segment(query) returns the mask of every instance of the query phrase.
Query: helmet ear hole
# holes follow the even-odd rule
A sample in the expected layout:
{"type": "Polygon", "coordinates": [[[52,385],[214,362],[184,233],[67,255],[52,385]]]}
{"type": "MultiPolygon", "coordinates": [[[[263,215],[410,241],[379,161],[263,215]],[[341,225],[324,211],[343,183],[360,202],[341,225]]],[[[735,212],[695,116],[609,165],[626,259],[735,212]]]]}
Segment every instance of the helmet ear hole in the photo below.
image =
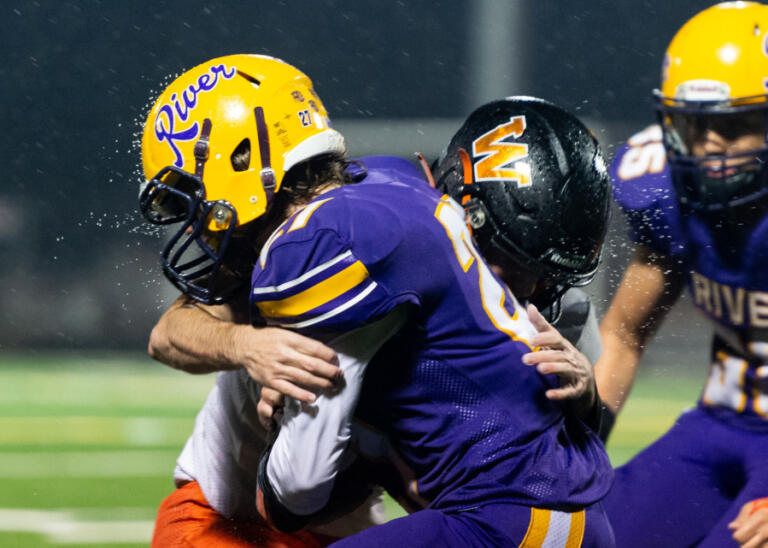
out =
{"type": "Polygon", "coordinates": [[[250,162],[250,152],[251,148],[249,139],[245,138],[240,142],[231,155],[230,160],[234,171],[245,171],[249,168],[250,162]]]}

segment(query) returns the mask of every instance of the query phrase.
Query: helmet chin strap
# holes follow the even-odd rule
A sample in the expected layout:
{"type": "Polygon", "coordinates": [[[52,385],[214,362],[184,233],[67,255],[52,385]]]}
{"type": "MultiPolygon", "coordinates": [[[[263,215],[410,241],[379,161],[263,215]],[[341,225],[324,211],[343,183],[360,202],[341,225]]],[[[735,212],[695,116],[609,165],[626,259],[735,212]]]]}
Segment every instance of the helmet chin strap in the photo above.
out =
{"type": "Polygon", "coordinates": [[[470,198],[471,190],[474,184],[472,163],[467,151],[463,148],[459,148],[458,153],[462,163],[463,179],[462,205],[465,205],[470,198]]]}
{"type": "Polygon", "coordinates": [[[196,142],[194,146],[194,156],[196,160],[195,174],[202,182],[204,167],[209,155],[209,139],[212,127],[212,123],[209,118],[205,118],[203,121],[200,137],[196,142]]]}
{"type": "Polygon", "coordinates": [[[436,186],[432,172],[426,160],[422,154],[416,151],[415,155],[418,159],[423,172],[427,181],[432,188],[436,188],[436,186]]]}
{"type": "Polygon", "coordinates": [[[262,185],[266,195],[267,203],[269,203],[275,191],[276,185],[276,180],[274,172],[271,166],[269,137],[263,107],[259,106],[254,109],[256,121],[259,149],[262,168],[260,173],[262,185]]]}
{"type": "Polygon", "coordinates": [[[560,293],[554,300],[548,303],[536,303],[536,299],[535,297],[529,300],[532,304],[536,305],[542,315],[550,324],[555,324],[560,318],[562,314],[562,293],[560,293]]]}
{"type": "Polygon", "coordinates": [[[480,218],[476,218],[477,213],[473,212],[468,206],[468,203],[471,199],[471,192],[474,185],[472,163],[467,151],[463,148],[458,148],[458,154],[462,164],[462,177],[463,183],[461,197],[461,205],[464,207],[467,214],[467,224],[470,234],[474,236],[474,228],[480,228],[485,222],[485,215],[482,207],[479,208],[480,218]]]}

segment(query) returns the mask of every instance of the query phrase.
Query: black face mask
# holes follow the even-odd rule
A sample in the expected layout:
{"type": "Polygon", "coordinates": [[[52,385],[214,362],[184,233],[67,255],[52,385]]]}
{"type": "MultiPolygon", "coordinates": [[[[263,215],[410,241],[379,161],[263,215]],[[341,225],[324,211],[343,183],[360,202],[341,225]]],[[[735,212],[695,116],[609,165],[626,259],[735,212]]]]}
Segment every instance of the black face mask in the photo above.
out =
{"type": "Polygon", "coordinates": [[[204,186],[198,177],[173,167],[165,167],[145,186],[140,197],[140,209],[147,222],[158,225],[178,225],[178,229],[170,237],[161,254],[161,262],[164,274],[178,290],[205,304],[221,304],[243,284],[236,283],[237,277],[228,275],[222,268],[237,222],[237,214],[233,207],[225,201],[208,201],[204,199],[204,186]]]}
{"type": "Polygon", "coordinates": [[[707,103],[676,101],[657,97],[656,104],[657,115],[662,128],[673,185],[679,202],[686,212],[712,212],[740,206],[768,195],[768,146],[766,142],[768,134],[768,111],[764,103],[735,106],[729,105],[721,106],[707,103]],[[705,140],[708,132],[716,133],[724,141],[731,142],[743,136],[755,135],[763,137],[763,146],[755,150],[733,154],[694,156],[693,151],[696,144],[705,140]]]}
{"type": "Polygon", "coordinates": [[[589,284],[594,277],[600,260],[599,255],[590,267],[582,272],[566,272],[554,268],[546,263],[544,259],[534,259],[516,248],[511,248],[506,240],[491,239],[482,251],[489,263],[498,265],[512,277],[517,272],[526,272],[534,275],[537,282],[531,294],[527,300],[536,306],[550,323],[554,323],[561,315],[561,299],[564,293],[572,287],[580,287],[589,284]]]}

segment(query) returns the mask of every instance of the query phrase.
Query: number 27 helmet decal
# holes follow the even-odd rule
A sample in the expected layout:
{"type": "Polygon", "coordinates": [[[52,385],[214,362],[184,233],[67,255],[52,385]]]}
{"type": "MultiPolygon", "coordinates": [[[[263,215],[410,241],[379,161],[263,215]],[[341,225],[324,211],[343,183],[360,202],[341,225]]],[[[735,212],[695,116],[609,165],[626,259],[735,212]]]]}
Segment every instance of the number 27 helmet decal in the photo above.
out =
{"type": "Polygon", "coordinates": [[[221,302],[226,295],[217,295],[213,289],[225,254],[237,229],[262,216],[267,210],[275,193],[279,192],[285,173],[293,167],[313,157],[328,154],[345,154],[344,137],[331,127],[327,112],[308,77],[294,67],[278,59],[266,56],[238,54],[212,59],[185,72],[168,85],[149,112],[144,127],[141,144],[142,163],[146,180],[140,195],[140,206],[143,214],[150,223],[180,225],[163,250],[162,259],[164,273],[178,289],[205,303],[221,302]]]}

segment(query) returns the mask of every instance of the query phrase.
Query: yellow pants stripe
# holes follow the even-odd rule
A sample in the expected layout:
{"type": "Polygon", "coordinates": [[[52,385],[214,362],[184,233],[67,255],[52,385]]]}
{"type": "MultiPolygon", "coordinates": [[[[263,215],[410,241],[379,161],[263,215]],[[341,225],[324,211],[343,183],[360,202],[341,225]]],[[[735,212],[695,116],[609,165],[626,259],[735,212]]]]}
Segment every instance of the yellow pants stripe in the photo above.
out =
{"type": "Polygon", "coordinates": [[[550,510],[535,508],[531,508],[531,518],[529,522],[529,526],[520,548],[541,548],[546,538],[549,527],[550,517],[550,510]]]}
{"type": "Polygon", "coordinates": [[[579,548],[581,545],[583,540],[586,522],[585,517],[585,511],[581,509],[581,511],[571,514],[571,525],[567,541],[566,540],[565,548],[579,548]]]}
{"type": "Polygon", "coordinates": [[[585,510],[573,513],[560,512],[532,507],[528,530],[519,548],[580,548],[583,540],[585,528],[585,510]]]}

